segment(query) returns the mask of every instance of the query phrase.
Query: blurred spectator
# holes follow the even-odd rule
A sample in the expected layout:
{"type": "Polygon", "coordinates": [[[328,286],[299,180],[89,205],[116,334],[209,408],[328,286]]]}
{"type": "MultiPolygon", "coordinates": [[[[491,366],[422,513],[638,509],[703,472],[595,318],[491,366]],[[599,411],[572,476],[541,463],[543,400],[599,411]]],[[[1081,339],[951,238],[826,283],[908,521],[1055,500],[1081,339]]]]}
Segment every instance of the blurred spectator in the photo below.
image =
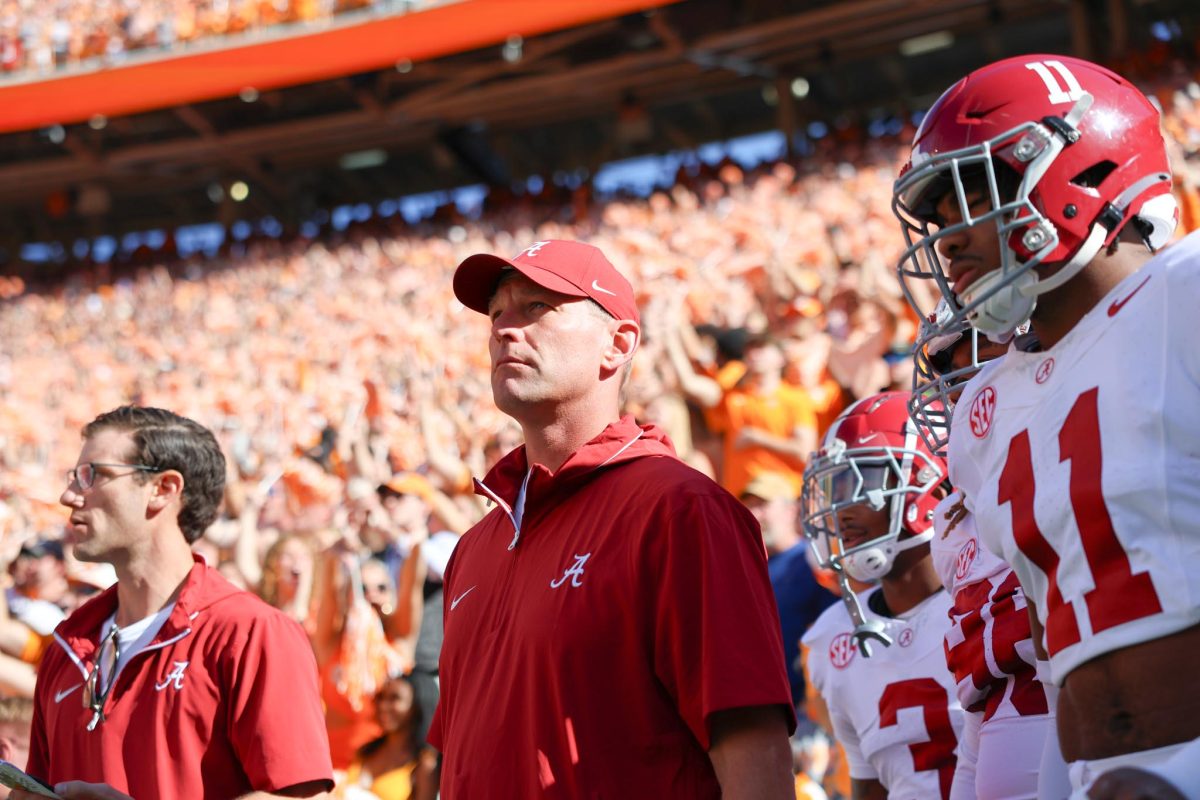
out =
{"type": "Polygon", "coordinates": [[[805,461],[817,444],[817,418],[807,394],[783,381],[784,359],[780,345],[768,336],[755,336],[746,342],[743,354],[745,373],[733,386],[724,389],[716,379],[698,374],[684,356],[677,337],[668,347],[683,390],[709,411],[708,422],[714,430],[723,434],[721,483],[729,492],[740,495],[751,480],[765,472],[773,472],[784,477],[797,495],[801,486],[805,461]]]}
{"type": "Polygon", "coordinates": [[[809,545],[796,532],[797,518],[795,496],[788,481],[773,473],[765,473],[752,480],[743,494],[743,501],[759,520],[768,543],[768,570],[780,617],[785,659],[794,704],[799,707],[805,699],[805,681],[800,659],[800,638],[825,609],[837,600],[837,595],[819,583],[809,560],[809,545]]]}
{"type": "Polygon", "coordinates": [[[412,682],[407,677],[393,677],[386,681],[375,696],[375,715],[383,734],[359,748],[347,773],[344,784],[334,795],[347,800],[433,800],[437,794],[436,773],[437,755],[425,746],[421,733],[422,719],[430,715],[417,700],[412,682]]]}
{"type": "Polygon", "coordinates": [[[326,557],[320,580],[323,589],[318,604],[317,628],[313,638],[321,680],[321,694],[326,710],[326,723],[335,773],[341,775],[349,767],[355,751],[382,733],[375,719],[374,696],[390,674],[400,674],[399,655],[391,648],[381,619],[365,597],[360,562],[356,547],[346,542],[340,542],[326,557]]]}
{"type": "Polygon", "coordinates": [[[797,494],[790,480],[780,473],[767,471],[755,475],[742,491],[741,500],[756,518],[761,529],[765,548],[770,559],[792,548],[801,542],[802,538],[796,527],[796,502],[797,494]]]}
{"type": "Polygon", "coordinates": [[[315,621],[313,617],[312,600],[314,577],[314,548],[310,538],[294,534],[284,534],[267,551],[261,572],[262,576],[258,586],[258,594],[266,602],[279,609],[298,622],[312,635],[314,631],[315,621]]]}
{"type": "Polygon", "coordinates": [[[829,739],[818,729],[809,722],[804,733],[798,732],[792,738],[795,778],[795,787],[797,800],[828,800],[828,796],[821,783],[829,766],[831,749],[829,739]]]}
{"type": "Polygon", "coordinates": [[[23,769],[28,761],[29,741],[34,707],[32,699],[27,697],[0,697],[0,758],[23,769]]]}
{"type": "Polygon", "coordinates": [[[42,539],[23,545],[9,569],[13,585],[7,592],[7,601],[10,614],[30,627],[41,636],[49,636],[55,628],[66,616],[60,604],[66,600],[69,589],[66,577],[63,548],[60,542],[42,539]]]}

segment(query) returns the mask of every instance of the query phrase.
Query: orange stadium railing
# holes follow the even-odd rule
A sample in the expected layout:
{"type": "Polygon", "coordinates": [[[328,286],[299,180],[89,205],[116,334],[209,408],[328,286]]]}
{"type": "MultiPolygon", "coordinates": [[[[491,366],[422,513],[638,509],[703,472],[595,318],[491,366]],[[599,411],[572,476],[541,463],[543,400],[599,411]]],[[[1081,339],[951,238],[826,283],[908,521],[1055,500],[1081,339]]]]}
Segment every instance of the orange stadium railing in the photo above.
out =
{"type": "Polygon", "coordinates": [[[328,79],[389,66],[405,60],[421,61],[503,42],[513,34],[526,37],[674,3],[679,0],[573,0],[564,3],[541,0],[463,0],[429,9],[349,24],[334,24],[329,29],[267,41],[184,54],[42,80],[0,86],[0,133],[82,122],[99,115],[112,117],[235,95],[249,87],[261,91],[328,79]]]}

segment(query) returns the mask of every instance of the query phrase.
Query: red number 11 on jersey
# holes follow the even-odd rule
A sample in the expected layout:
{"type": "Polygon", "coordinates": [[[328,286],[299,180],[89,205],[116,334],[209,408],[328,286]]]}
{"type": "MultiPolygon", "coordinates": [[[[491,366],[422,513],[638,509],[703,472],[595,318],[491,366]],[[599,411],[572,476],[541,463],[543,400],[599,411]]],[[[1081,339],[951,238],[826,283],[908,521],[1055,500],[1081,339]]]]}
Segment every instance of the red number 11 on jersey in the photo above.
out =
{"type": "MultiPolygon", "coordinates": [[[[1102,459],[1098,405],[1098,388],[1093,388],[1078,396],[1059,433],[1060,462],[1070,461],[1069,498],[1095,588],[1083,593],[1093,633],[1161,612],[1161,604],[1148,573],[1133,573],[1128,556],[1117,538],[1101,487],[1102,459]]],[[[1060,557],[1043,535],[1034,516],[1035,483],[1028,428],[1013,436],[998,487],[998,504],[1010,503],[1014,538],[1019,549],[1047,576],[1046,645],[1049,656],[1080,641],[1080,633],[1073,605],[1064,601],[1056,579],[1060,557]]]]}

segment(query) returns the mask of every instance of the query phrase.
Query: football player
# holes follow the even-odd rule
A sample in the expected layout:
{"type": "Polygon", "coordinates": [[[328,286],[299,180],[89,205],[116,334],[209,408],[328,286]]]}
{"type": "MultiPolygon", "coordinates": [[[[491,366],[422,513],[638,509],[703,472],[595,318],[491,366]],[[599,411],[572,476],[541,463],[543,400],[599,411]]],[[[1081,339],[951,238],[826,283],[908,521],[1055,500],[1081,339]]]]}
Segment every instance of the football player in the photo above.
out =
{"type": "Polygon", "coordinates": [[[1071,785],[1091,798],[1117,797],[1117,791],[1158,791],[1157,796],[1200,797],[1200,698],[1192,678],[1200,669],[1200,371],[1193,319],[1200,308],[1200,237],[1189,237],[1163,253],[1178,218],[1157,110],[1139,90],[1110,70],[1067,56],[1035,55],[1007,59],[975,71],[951,87],[926,114],[895,188],[893,205],[909,243],[899,268],[910,302],[916,304],[910,281],[932,279],[950,308],[942,330],[965,321],[997,341],[1006,341],[1027,318],[1042,345],[1038,352],[1015,350],[984,366],[962,392],[948,450],[951,473],[986,547],[1014,567],[1031,611],[1035,641],[1049,658],[1048,679],[1059,687],[1057,714],[1061,754],[1071,763],[1071,785]]]}
{"type": "Polygon", "coordinates": [[[847,754],[854,798],[949,798],[964,715],[943,655],[943,640],[949,627],[950,599],[939,583],[929,555],[933,509],[947,489],[945,461],[928,451],[907,411],[908,392],[889,392],[865,398],[852,405],[834,422],[805,472],[802,526],[822,567],[833,568],[842,582],[844,603],[829,607],[803,637],[809,678],[827,706],[834,733],[847,754]],[[877,584],[856,596],[848,579],[877,584]]]}
{"type": "MultiPolygon", "coordinates": [[[[951,800],[1014,800],[1041,797],[1063,798],[1071,792],[1053,728],[1054,718],[1045,687],[1037,678],[1035,654],[1024,594],[1012,568],[980,545],[972,516],[966,511],[959,492],[952,492],[934,511],[931,551],[940,580],[952,598],[951,625],[945,640],[946,662],[957,683],[957,695],[966,712],[951,800]]],[[[914,353],[915,367],[910,413],[933,453],[944,456],[954,405],[964,385],[985,362],[1001,355],[1007,347],[995,344],[963,324],[935,334],[936,319],[952,312],[943,300],[933,320],[923,324],[914,353]]],[[[1036,338],[1026,333],[1016,339],[1023,350],[1036,346],[1036,338]]]]}

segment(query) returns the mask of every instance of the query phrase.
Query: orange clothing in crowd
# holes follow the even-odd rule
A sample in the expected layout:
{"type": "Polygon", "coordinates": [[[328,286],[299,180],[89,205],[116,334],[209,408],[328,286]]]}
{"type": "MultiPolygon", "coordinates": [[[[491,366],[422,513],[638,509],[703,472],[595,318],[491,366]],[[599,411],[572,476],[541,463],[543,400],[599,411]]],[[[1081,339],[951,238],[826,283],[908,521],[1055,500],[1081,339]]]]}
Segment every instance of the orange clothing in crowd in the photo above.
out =
{"type": "Polygon", "coordinates": [[[356,759],[349,769],[340,790],[335,793],[335,797],[346,797],[345,786],[358,786],[369,791],[380,800],[409,800],[412,793],[412,775],[417,765],[416,760],[378,776],[373,776],[363,773],[361,760],[356,759]]]}
{"type": "Polygon", "coordinates": [[[19,660],[25,663],[36,665],[40,662],[42,655],[53,640],[52,634],[43,636],[30,629],[27,634],[26,642],[21,652],[16,656],[19,660]]]}
{"type": "Polygon", "coordinates": [[[374,694],[386,679],[392,655],[380,622],[369,605],[359,602],[352,607],[347,616],[344,630],[333,657],[319,667],[321,693],[326,709],[326,723],[334,770],[345,770],[350,766],[358,749],[384,733],[375,717],[374,694]]]}
{"type": "Polygon", "coordinates": [[[746,428],[755,428],[777,437],[789,439],[805,428],[816,432],[818,420],[807,391],[781,382],[772,393],[765,396],[749,389],[735,388],[727,392],[720,403],[708,413],[710,428],[723,435],[722,486],[738,497],[754,477],[763,472],[776,472],[786,477],[798,497],[802,487],[805,464],[803,459],[775,452],[759,445],[738,446],[738,434],[746,428]]]}
{"type": "Polygon", "coordinates": [[[837,417],[848,405],[845,391],[826,369],[823,379],[817,387],[808,389],[799,388],[807,393],[811,401],[818,420],[817,431],[822,434],[828,430],[837,417]]]}
{"type": "Polygon", "coordinates": [[[824,789],[809,776],[803,772],[795,776],[795,792],[797,800],[826,800],[828,796],[824,789]]]}
{"type": "MultiPolygon", "coordinates": [[[[731,360],[719,367],[711,366],[700,369],[700,373],[715,381],[723,392],[730,392],[744,376],[747,370],[745,364],[738,360],[731,360]]],[[[706,408],[701,411],[706,425],[709,429],[714,431],[718,430],[717,426],[723,418],[721,410],[719,406],[715,408],[706,408]]]]}

